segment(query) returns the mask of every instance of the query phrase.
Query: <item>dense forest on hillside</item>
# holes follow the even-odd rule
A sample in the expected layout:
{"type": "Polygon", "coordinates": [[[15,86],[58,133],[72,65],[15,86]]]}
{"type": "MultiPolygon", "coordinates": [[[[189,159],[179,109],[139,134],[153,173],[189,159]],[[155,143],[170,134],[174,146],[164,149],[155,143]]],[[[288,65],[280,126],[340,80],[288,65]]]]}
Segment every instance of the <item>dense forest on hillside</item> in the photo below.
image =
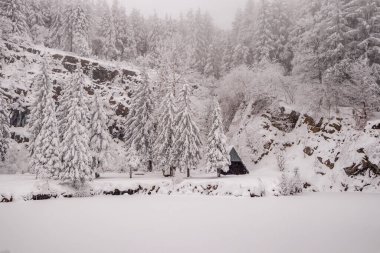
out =
{"type": "MultiPolygon", "coordinates": [[[[249,105],[253,108],[249,117],[258,115],[268,109],[273,110],[290,106],[297,121],[300,113],[312,115],[317,121],[321,116],[329,119],[345,107],[351,108],[356,129],[363,130],[372,114],[380,111],[380,2],[376,0],[273,0],[247,1],[245,7],[237,12],[231,29],[214,25],[212,17],[202,10],[191,10],[176,17],[143,16],[138,10],[130,10],[118,0],[69,1],[49,0],[0,0],[0,31],[2,41],[32,47],[50,48],[50,52],[63,52],[94,61],[119,64],[128,63],[140,70],[137,80],[124,80],[121,76],[108,80],[112,90],[122,88],[126,92],[125,82],[133,88],[124,99],[125,104],[118,104],[118,110],[124,110],[123,120],[111,126],[102,102],[117,103],[99,91],[88,105],[81,102],[88,92],[87,79],[93,77],[94,72],[79,64],[69,68],[70,81],[64,78],[58,81],[64,95],[57,94],[57,80],[51,83],[51,70],[55,59],[45,58],[42,63],[42,72],[26,89],[31,89],[26,102],[21,106],[20,100],[10,99],[8,88],[0,86],[1,98],[5,106],[0,109],[3,128],[1,139],[5,143],[9,137],[8,106],[13,114],[23,110],[27,115],[31,144],[28,148],[33,162],[40,159],[35,152],[34,145],[45,147],[44,152],[53,163],[41,170],[47,173],[62,161],[67,168],[77,168],[65,154],[71,154],[70,145],[73,141],[81,143],[82,149],[75,150],[84,160],[84,178],[91,176],[87,166],[102,168],[111,141],[108,130],[122,126],[117,138],[123,141],[129,153],[140,153],[151,169],[153,157],[160,164],[181,163],[181,172],[195,168],[202,156],[201,147],[206,146],[208,161],[214,161],[207,166],[213,171],[228,163],[224,132],[230,131],[234,121],[242,121],[249,105]],[[50,95],[54,93],[59,105],[57,111],[50,95]],[[54,154],[59,143],[64,146],[58,154],[54,154]],[[89,151],[100,154],[96,159],[89,156],[89,151]],[[90,136],[86,136],[86,127],[92,128],[90,136]],[[188,154],[181,151],[186,143],[188,154]],[[84,112],[78,116],[73,111],[84,112]],[[38,137],[43,129],[44,137],[38,137]],[[212,102],[214,95],[219,99],[212,102]],[[35,82],[40,86],[32,87],[35,82]]],[[[11,45],[6,43],[1,52],[4,68],[15,62],[6,55],[13,50],[11,45]]],[[[242,148],[256,164],[257,147],[249,143],[242,148]]],[[[1,76],[9,83],[13,83],[18,75],[9,74],[1,76]]],[[[228,133],[235,138],[250,121],[238,131],[228,133]]],[[[43,162],[30,166],[37,172],[43,162]]],[[[260,142],[265,136],[254,140],[260,142]]],[[[10,127],[24,127],[24,124],[10,127]]],[[[176,166],[169,166],[170,171],[176,166]]]]}

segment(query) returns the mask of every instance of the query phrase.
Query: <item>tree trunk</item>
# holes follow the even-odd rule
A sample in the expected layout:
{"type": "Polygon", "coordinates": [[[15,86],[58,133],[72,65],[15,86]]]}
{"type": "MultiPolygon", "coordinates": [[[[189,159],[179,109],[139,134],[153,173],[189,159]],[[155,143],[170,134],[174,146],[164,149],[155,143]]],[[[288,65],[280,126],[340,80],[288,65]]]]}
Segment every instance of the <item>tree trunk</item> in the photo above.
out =
{"type": "Polygon", "coordinates": [[[153,164],[152,160],[149,160],[148,163],[148,169],[147,167],[148,171],[148,172],[152,172],[153,170],[153,164]]]}
{"type": "Polygon", "coordinates": [[[131,179],[132,177],[132,168],[130,168],[130,173],[129,171],[130,177],[131,179]]]}
{"type": "Polygon", "coordinates": [[[190,178],[190,169],[188,167],[187,172],[187,178],[190,178]]]}
{"type": "Polygon", "coordinates": [[[221,169],[217,169],[217,177],[220,178],[221,176],[221,169]]]}

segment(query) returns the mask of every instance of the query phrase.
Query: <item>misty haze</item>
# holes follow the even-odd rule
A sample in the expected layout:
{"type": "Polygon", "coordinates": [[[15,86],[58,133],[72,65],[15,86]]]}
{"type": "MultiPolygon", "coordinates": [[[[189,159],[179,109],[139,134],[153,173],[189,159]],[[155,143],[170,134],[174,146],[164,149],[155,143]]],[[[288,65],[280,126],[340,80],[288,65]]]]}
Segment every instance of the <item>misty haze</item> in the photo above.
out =
{"type": "Polygon", "coordinates": [[[380,220],[378,216],[380,208],[380,0],[0,0],[0,253],[254,253],[380,253],[380,220]]]}

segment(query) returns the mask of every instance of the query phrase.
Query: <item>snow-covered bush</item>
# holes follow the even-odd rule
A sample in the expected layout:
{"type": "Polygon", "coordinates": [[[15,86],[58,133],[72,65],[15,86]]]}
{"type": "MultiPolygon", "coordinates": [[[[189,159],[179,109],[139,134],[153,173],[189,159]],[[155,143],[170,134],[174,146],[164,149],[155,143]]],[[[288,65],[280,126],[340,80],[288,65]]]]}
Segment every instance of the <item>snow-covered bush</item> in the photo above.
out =
{"type": "Polygon", "coordinates": [[[283,151],[278,151],[278,153],[276,155],[276,159],[278,167],[281,172],[285,171],[286,167],[286,160],[284,155],[285,155],[283,151]]]}
{"type": "Polygon", "coordinates": [[[296,167],[292,173],[284,172],[282,173],[279,185],[279,190],[280,194],[285,196],[294,195],[302,192],[303,188],[302,182],[300,178],[299,171],[296,167]]]}

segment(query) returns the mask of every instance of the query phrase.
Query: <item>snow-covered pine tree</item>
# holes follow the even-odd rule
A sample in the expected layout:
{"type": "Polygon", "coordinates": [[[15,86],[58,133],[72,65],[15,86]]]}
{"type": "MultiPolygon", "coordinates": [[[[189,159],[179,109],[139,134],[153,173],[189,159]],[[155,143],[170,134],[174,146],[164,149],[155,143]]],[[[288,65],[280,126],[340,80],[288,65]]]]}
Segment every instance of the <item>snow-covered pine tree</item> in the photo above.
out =
{"type": "Polygon", "coordinates": [[[114,58],[117,54],[116,43],[116,37],[115,20],[108,5],[106,3],[105,8],[106,8],[104,11],[100,26],[100,33],[102,38],[104,55],[105,59],[109,60],[114,58]]]}
{"type": "Polygon", "coordinates": [[[5,161],[7,152],[8,152],[9,146],[9,139],[10,135],[9,130],[9,115],[8,106],[6,100],[3,98],[1,92],[0,94],[0,161],[5,161]]]}
{"type": "Polygon", "coordinates": [[[324,1],[316,0],[309,1],[304,1],[302,8],[303,12],[296,24],[293,32],[292,41],[295,45],[295,55],[293,63],[294,65],[294,74],[299,74],[308,79],[311,80],[315,79],[322,83],[323,75],[326,68],[326,62],[324,61],[323,54],[320,49],[325,35],[325,31],[322,25],[323,15],[321,15],[321,10],[325,0],[324,1]]]}
{"type": "Polygon", "coordinates": [[[194,37],[195,41],[193,59],[193,66],[198,72],[203,74],[207,63],[208,49],[210,44],[211,44],[214,27],[213,28],[211,17],[207,13],[203,15],[199,8],[196,14],[195,21],[196,27],[195,25],[194,37]]]}
{"type": "Polygon", "coordinates": [[[220,71],[221,69],[220,62],[223,60],[219,58],[220,54],[218,49],[216,45],[215,44],[211,44],[209,48],[206,63],[206,65],[204,69],[204,74],[208,77],[213,77],[217,79],[221,78],[220,77],[220,71]]]}
{"type": "Polygon", "coordinates": [[[210,130],[208,135],[207,156],[207,168],[209,173],[216,172],[219,177],[221,171],[227,172],[229,170],[230,160],[229,154],[227,150],[226,141],[226,137],[224,133],[223,127],[223,123],[221,111],[219,103],[216,97],[215,97],[213,102],[214,106],[212,116],[212,122],[210,130]]]}
{"type": "Polygon", "coordinates": [[[26,2],[23,0],[0,0],[0,16],[4,17],[10,20],[12,24],[12,34],[20,37],[21,38],[29,40],[30,38],[30,30],[27,21],[26,2]]]}
{"type": "Polygon", "coordinates": [[[62,3],[55,1],[53,3],[52,1],[51,18],[51,24],[49,28],[49,36],[47,39],[47,44],[49,47],[56,48],[60,48],[62,44],[63,36],[62,32],[61,34],[63,23],[63,11],[64,7],[63,7],[62,3]]]}
{"type": "Polygon", "coordinates": [[[148,171],[152,171],[153,157],[152,150],[154,129],[153,118],[154,105],[153,100],[153,92],[150,86],[149,78],[144,69],[141,75],[141,82],[136,83],[137,88],[132,97],[132,100],[130,110],[126,124],[126,130],[124,138],[128,149],[134,145],[137,151],[141,157],[144,162],[147,163],[147,167],[148,171]]]}
{"type": "Polygon", "coordinates": [[[190,90],[189,85],[185,84],[181,92],[180,106],[178,114],[175,121],[176,128],[175,137],[174,147],[173,149],[174,153],[174,157],[173,161],[178,169],[179,168],[181,172],[187,171],[187,176],[190,177],[190,170],[195,170],[201,157],[201,146],[202,144],[200,136],[200,132],[193,118],[190,102],[190,90]]]}
{"type": "Polygon", "coordinates": [[[103,172],[106,168],[109,157],[110,146],[111,142],[111,137],[107,127],[108,118],[104,108],[104,104],[99,93],[97,91],[94,95],[94,101],[90,113],[90,128],[91,126],[90,135],[90,148],[92,152],[92,170],[99,174],[101,172],[103,172]]]}
{"type": "Polygon", "coordinates": [[[130,24],[131,32],[130,34],[133,36],[133,41],[129,41],[131,42],[132,49],[131,47],[130,50],[134,50],[133,46],[135,46],[137,56],[141,55],[145,55],[147,52],[148,39],[147,36],[147,28],[145,22],[145,20],[139,11],[135,9],[133,9],[128,19],[130,23],[130,24]]]}
{"type": "Polygon", "coordinates": [[[30,32],[34,43],[39,44],[45,43],[44,42],[45,38],[47,34],[46,22],[47,18],[45,16],[43,12],[42,3],[40,0],[31,0],[27,11],[27,23],[30,29],[30,32]]]}
{"type": "Polygon", "coordinates": [[[380,48],[380,40],[379,36],[380,26],[380,2],[377,0],[347,0],[343,6],[344,9],[345,19],[350,28],[347,34],[349,37],[349,45],[351,53],[354,57],[358,57],[364,54],[369,60],[371,65],[378,56],[380,48]]]}
{"type": "Polygon", "coordinates": [[[114,27],[116,35],[115,36],[115,44],[117,56],[118,59],[122,59],[125,55],[126,50],[127,52],[128,42],[132,40],[133,40],[133,36],[131,36],[130,26],[128,22],[127,12],[123,4],[120,4],[118,0],[114,0],[112,4],[111,11],[114,22],[114,27]]]}
{"type": "Polygon", "coordinates": [[[235,67],[240,65],[245,64],[249,66],[253,64],[253,50],[255,35],[255,28],[256,16],[255,18],[256,13],[254,1],[248,0],[245,7],[244,11],[238,11],[235,22],[236,27],[235,29],[236,37],[234,38],[236,41],[236,46],[234,49],[234,55],[235,67]]]}
{"type": "Polygon", "coordinates": [[[290,72],[292,68],[291,64],[292,58],[292,54],[288,49],[290,30],[291,26],[290,13],[287,5],[286,0],[275,0],[272,4],[272,14],[273,20],[272,27],[272,31],[274,43],[274,47],[273,58],[277,61],[281,63],[288,73],[290,72]]]}
{"type": "Polygon", "coordinates": [[[224,47],[223,54],[221,70],[223,72],[222,74],[228,73],[232,68],[233,66],[233,48],[228,38],[224,47]]]}
{"type": "MultiPolygon", "coordinates": [[[[30,135],[29,142],[30,142],[29,147],[29,152],[31,157],[33,157],[38,145],[37,144],[37,139],[41,131],[43,122],[43,111],[46,106],[46,101],[47,101],[46,97],[48,96],[47,89],[43,88],[48,85],[46,84],[49,82],[47,72],[43,70],[42,74],[38,75],[33,81],[32,88],[34,96],[34,99],[30,107],[30,114],[28,117],[28,126],[30,135]]],[[[29,170],[33,173],[37,173],[34,166],[33,160],[29,170]]]]}
{"type": "MultiPolygon", "coordinates": [[[[53,88],[48,76],[46,62],[43,67],[42,77],[40,80],[43,82],[38,86],[42,91],[42,95],[41,100],[34,101],[35,110],[33,107],[32,111],[37,112],[43,105],[42,112],[39,116],[40,128],[38,135],[33,140],[31,144],[33,147],[33,151],[31,154],[31,163],[32,171],[36,172],[36,177],[46,179],[57,178],[61,168],[59,146],[59,139],[57,121],[55,112],[56,108],[55,102],[53,98],[53,88]]],[[[36,98],[40,99],[38,95],[36,98]]]]}
{"type": "Polygon", "coordinates": [[[247,60],[249,56],[250,51],[248,47],[241,44],[237,44],[239,45],[236,45],[233,51],[233,57],[232,55],[233,61],[233,66],[238,66],[246,64],[247,60]]]}
{"type": "Polygon", "coordinates": [[[162,101],[158,114],[157,135],[154,147],[155,153],[158,160],[159,165],[162,169],[165,176],[169,170],[170,175],[173,176],[173,172],[175,165],[173,156],[174,152],[173,148],[175,139],[175,121],[177,110],[175,103],[174,92],[172,87],[166,89],[166,93],[165,97],[162,101]]]}
{"type": "Polygon", "coordinates": [[[80,2],[68,5],[65,11],[61,29],[62,37],[62,44],[61,46],[64,50],[76,53],[82,56],[89,56],[91,52],[89,45],[89,18],[85,11],[80,2]]]}
{"type": "Polygon", "coordinates": [[[271,10],[271,6],[268,0],[261,0],[261,3],[259,11],[258,22],[258,26],[256,32],[256,40],[254,48],[255,56],[255,61],[260,62],[263,60],[269,60],[269,61],[273,60],[273,53],[275,49],[274,44],[273,36],[271,28],[271,24],[273,23],[272,16],[270,14],[271,10]]]}
{"type": "Polygon", "coordinates": [[[84,85],[84,76],[79,66],[75,72],[68,88],[70,90],[65,94],[71,94],[70,99],[65,104],[67,112],[64,116],[65,118],[63,121],[67,124],[62,134],[61,151],[62,170],[60,174],[60,179],[64,181],[72,183],[74,187],[78,188],[88,181],[91,181],[94,177],[94,172],[90,167],[91,160],[89,144],[88,127],[88,108],[85,102],[84,85]]]}
{"type": "MultiPolygon", "coordinates": [[[[133,172],[133,171],[137,171],[141,163],[141,159],[133,144],[133,146],[128,150],[128,152],[126,162],[127,166],[128,166],[130,178],[132,178],[133,172]]],[[[121,171],[124,172],[126,171],[121,171]]]]}

